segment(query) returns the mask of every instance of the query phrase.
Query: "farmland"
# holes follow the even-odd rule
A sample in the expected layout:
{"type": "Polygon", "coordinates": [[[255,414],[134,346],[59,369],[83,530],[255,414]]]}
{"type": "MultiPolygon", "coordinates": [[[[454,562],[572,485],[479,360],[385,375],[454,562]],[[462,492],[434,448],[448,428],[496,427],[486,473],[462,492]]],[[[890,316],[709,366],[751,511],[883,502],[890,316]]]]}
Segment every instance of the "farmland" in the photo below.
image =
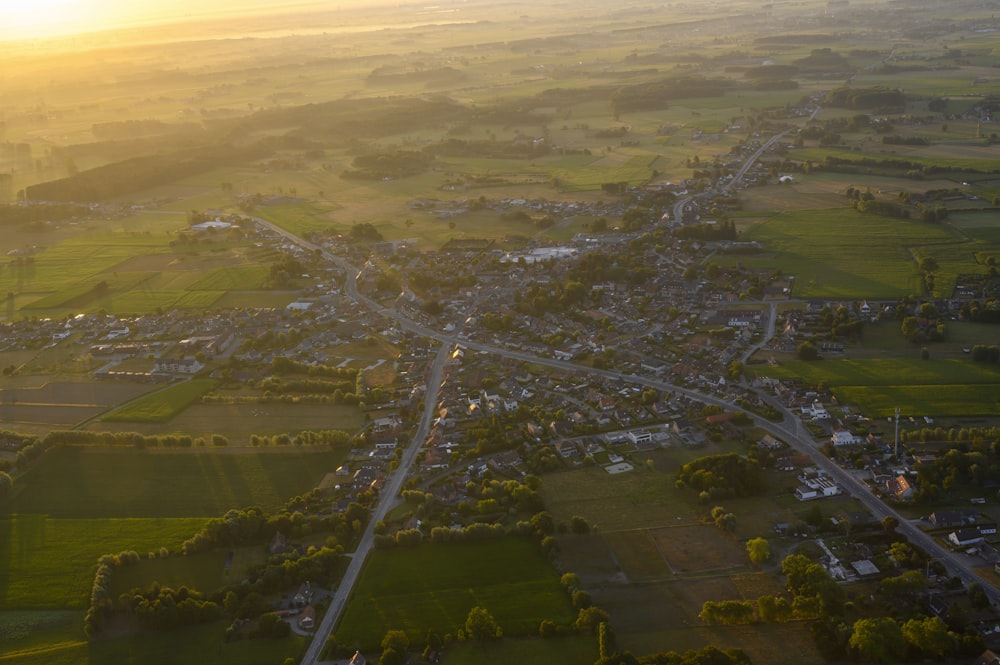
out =
{"type": "Polygon", "coordinates": [[[121,448],[90,446],[64,446],[50,452],[41,463],[26,473],[23,489],[10,500],[10,510],[19,513],[40,514],[63,518],[140,517],[215,517],[230,509],[256,505],[268,510],[280,507],[289,497],[301,494],[316,486],[326,473],[335,470],[345,458],[346,451],[301,449],[285,450],[172,450],[121,448]]]}
{"type": "Polygon", "coordinates": [[[751,599],[781,590],[769,573],[751,570],[742,546],[743,538],[769,533],[774,523],[793,520],[801,505],[789,507],[782,499],[782,489],[792,478],[775,473],[768,496],[725,500],[725,506],[737,515],[737,534],[727,534],[700,520],[709,508],[698,504],[692,490],[674,488],[673,471],[688,457],[679,451],[654,454],[655,470],[610,476],[599,469],[583,469],[546,476],[544,490],[549,506],[559,518],[578,514],[598,525],[615,513],[625,518],[588,536],[566,536],[560,539],[562,568],[576,572],[592,592],[596,604],[609,611],[620,643],[638,654],[658,650],[663,643],[678,651],[710,643],[723,648],[739,645],[756,662],[780,663],[823,662],[805,626],[793,624],[749,627],[701,626],[698,617],[704,600],[751,599]],[[796,644],[794,654],[786,651],[786,644],[796,644]]]}
{"type": "Polygon", "coordinates": [[[469,610],[478,605],[488,609],[507,636],[535,636],[542,618],[564,623],[575,617],[567,593],[560,585],[558,575],[544,559],[530,540],[508,540],[440,545],[425,544],[416,549],[399,549],[374,552],[355,594],[358,601],[351,604],[336,633],[336,640],[342,644],[358,644],[368,649],[379,643],[389,628],[405,630],[413,641],[422,640],[429,629],[453,635],[464,623],[469,610]]]}
{"type": "Polygon", "coordinates": [[[827,360],[817,363],[787,361],[776,367],[753,367],[753,372],[776,377],[800,377],[811,385],[822,384],[830,386],[842,403],[862,405],[865,413],[875,417],[890,416],[899,407],[903,413],[925,416],[980,416],[994,414],[1000,399],[1000,373],[994,367],[957,359],[869,359],[860,360],[827,360]]]}
{"type": "Polygon", "coordinates": [[[209,379],[192,379],[161,389],[129,403],[105,416],[105,420],[116,422],[145,422],[162,423],[170,420],[198,398],[215,387],[216,381],[209,379]]]}
{"type": "Polygon", "coordinates": [[[0,517],[0,526],[6,546],[0,552],[0,600],[5,608],[40,610],[82,610],[87,604],[97,558],[104,554],[130,550],[146,552],[164,547],[174,551],[204,523],[204,519],[195,517],[126,519],[114,517],[84,518],[65,518],[40,515],[19,514],[0,517]]]}

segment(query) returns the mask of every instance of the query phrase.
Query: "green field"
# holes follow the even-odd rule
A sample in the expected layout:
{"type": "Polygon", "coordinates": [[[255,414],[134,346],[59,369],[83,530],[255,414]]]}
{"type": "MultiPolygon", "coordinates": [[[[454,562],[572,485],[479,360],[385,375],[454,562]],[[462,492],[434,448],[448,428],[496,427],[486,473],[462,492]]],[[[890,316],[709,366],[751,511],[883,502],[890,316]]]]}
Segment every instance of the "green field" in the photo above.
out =
{"type": "Polygon", "coordinates": [[[590,637],[575,636],[544,640],[539,638],[529,639],[507,639],[488,645],[481,645],[474,643],[456,643],[448,647],[446,656],[448,664],[457,665],[509,665],[513,663],[543,663],[586,664],[597,660],[599,654],[596,640],[590,637]]]}
{"type": "Polygon", "coordinates": [[[63,518],[102,517],[212,517],[224,514],[227,510],[255,505],[269,511],[280,507],[289,497],[301,494],[315,487],[327,472],[333,472],[343,461],[346,452],[326,449],[256,450],[140,450],[126,447],[62,446],[50,452],[19,479],[18,488],[8,505],[11,512],[42,514],[63,518]]]}
{"type": "Polygon", "coordinates": [[[188,380],[151,393],[129,403],[105,416],[103,420],[113,422],[166,423],[203,395],[213,389],[218,383],[213,379],[202,378],[188,380]]]}
{"type": "Polygon", "coordinates": [[[0,540],[4,545],[0,550],[0,607],[12,609],[53,610],[73,609],[81,610],[87,606],[97,560],[103,554],[132,550],[143,553],[165,547],[174,551],[205,524],[202,518],[121,519],[117,518],[81,519],[60,519],[38,515],[19,514],[0,517],[0,540]]]}
{"type": "Polygon", "coordinates": [[[405,630],[413,643],[422,643],[429,629],[454,635],[464,624],[468,612],[475,606],[483,606],[491,613],[507,637],[536,635],[540,621],[547,618],[559,623],[571,622],[575,616],[568,595],[559,583],[559,576],[530,540],[507,538],[500,540],[442,545],[425,544],[413,549],[376,550],[373,554],[336,633],[337,643],[370,649],[378,645],[388,629],[405,630]]]}
{"type": "Polygon", "coordinates": [[[1000,404],[1000,367],[956,359],[868,359],[863,360],[823,360],[818,362],[786,361],[778,366],[752,366],[747,370],[753,374],[781,378],[800,377],[809,385],[827,384],[842,403],[858,405],[866,416],[885,417],[893,414],[898,407],[905,415],[924,416],[973,416],[996,415],[1000,404]]]}
{"type": "MultiPolygon", "coordinates": [[[[758,241],[766,249],[762,254],[738,257],[742,266],[778,269],[796,278],[792,294],[797,297],[856,298],[897,297],[921,292],[921,280],[912,250],[924,247],[936,247],[959,242],[948,228],[914,221],[859,214],[851,208],[837,209],[799,210],[780,213],[755,226],[740,239],[758,241]]],[[[938,279],[944,285],[959,272],[981,272],[972,260],[959,264],[942,261],[938,279]]]]}
{"type": "Polygon", "coordinates": [[[192,555],[148,558],[145,552],[141,552],[142,559],[136,564],[117,568],[111,579],[111,597],[115,598],[136,588],[146,588],[153,580],[164,586],[175,588],[186,586],[209,594],[225,585],[242,581],[251,566],[265,564],[268,555],[263,544],[258,546],[229,549],[219,549],[192,555]],[[226,564],[231,552],[233,557],[231,566],[227,571],[226,564]]]}
{"type": "Polygon", "coordinates": [[[289,657],[295,658],[305,646],[306,639],[295,636],[279,640],[262,639],[238,641],[226,643],[223,638],[228,621],[159,632],[149,632],[133,635],[107,638],[91,642],[73,639],[43,645],[20,647],[15,643],[0,653],[0,662],[4,665],[176,665],[180,663],[211,663],[219,665],[274,665],[289,657]]]}

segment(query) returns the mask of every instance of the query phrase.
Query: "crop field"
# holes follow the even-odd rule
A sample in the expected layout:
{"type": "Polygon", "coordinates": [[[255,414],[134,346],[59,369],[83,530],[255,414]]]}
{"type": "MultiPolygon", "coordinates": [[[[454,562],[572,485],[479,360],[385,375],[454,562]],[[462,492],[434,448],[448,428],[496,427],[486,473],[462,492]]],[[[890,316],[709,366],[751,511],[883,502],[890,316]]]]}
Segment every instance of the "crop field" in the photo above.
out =
{"type": "MultiPolygon", "coordinates": [[[[662,579],[673,575],[673,571],[648,530],[644,529],[633,529],[635,530],[608,532],[603,536],[613,553],[613,559],[629,581],[642,581],[662,579]]],[[[576,543],[567,543],[568,548],[572,549],[576,543]]]]}
{"type": "Polygon", "coordinates": [[[0,516],[0,533],[4,547],[0,549],[0,606],[11,609],[51,610],[56,609],[83,609],[87,605],[97,559],[103,554],[131,550],[143,553],[163,547],[175,550],[204,524],[203,518],[171,518],[125,519],[104,517],[97,519],[60,519],[43,515],[20,514],[0,516]]]}
{"type": "MultiPolygon", "coordinates": [[[[759,241],[768,250],[764,254],[739,257],[744,266],[778,268],[795,277],[794,295],[798,297],[857,298],[859,293],[871,298],[902,296],[920,291],[920,277],[913,256],[906,246],[915,247],[955,242],[951,233],[945,228],[912,221],[867,215],[863,216],[848,208],[840,209],[826,209],[780,213],[756,226],[745,235],[745,239],[759,241]]],[[[946,273],[943,266],[940,278],[954,277],[952,273],[946,273]]],[[[970,272],[962,266],[961,272],[970,272]]]]}
{"type": "Polygon", "coordinates": [[[932,359],[928,360],[912,359],[825,360],[818,362],[790,360],[773,367],[753,366],[752,371],[756,374],[780,378],[789,377],[801,377],[807,384],[814,385],[823,382],[834,387],[848,385],[863,386],[922,385],[943,385],[963,383],[972,384],[987,384],[1000,383],[1000,368],[994,365],[972,362],[967,360],[945,359],[932,359]]]}
{"type": "Polygon", "coordinates": [[[1000,384],[957,385],[938,384],[930,385],[856,386],[840,386],[833,391],[841,402],[861,405],[865,414],[875,418],[892,416],[897,408],[905,415],[940,417],[953,416],[996,416],[1000,411],[1000,384]]]}
{"type": "Polygon", "coordinates": [[[115,448],[92,446],[63,446],[49,452],[42,461],[30,469],[9,503],[11,512],[41,514],[64,518],[135,517],[211,517],[221,515],[230,509],[256,505],[268,510],[277,508],[289,497],[304,493],[316,486],[327,472],[335,470],[344,460],[347,451],[301,449],[285,450],[182,450],[115,448]]]}
{"type": "Polygon", "coordinates": [[[863,360],[825,360],[818,362],[787,361],[776,367],[753,367],[752,372],[774,377],[799,376],[810,386],[823,382],[830,386],[841,402],[859,405],[867,416],[878,417],[891,415],[898,406],[904,414],[926,416],[972,416],[995,415],[1000,401],[1000,370],[995,366],[956,359],[882,359],[870,358],[863,360]]]}
{"type": "Polygon", "coordinates": [[[214,379],[195,378],[158,390],[127,404],[102,418],[110,422],[166,423],[218,384],[214,379]]]}
{"type": "Polygon", "coordinates": [[[478,605],[489,610],[508,637],[536,635],[541,620],[548,618],[562,624],[575,616],[568,595],[559,582],[559,575],[543,557],[532,541],[508,538],[498,541],[460,543],[441,545],[424,544],[416,548],[381,550],[373,552],[350,604],[335,634],[339,644],[358,644],[367,649],[379,643],[388,629],[404,629],[414,643],[423,640],[429,629],[454,635],[464,622],[469,610],[478,605]]]}
{"type": "Polygon", "coordinates": [[[148,385],[87,382],[54,381],[35,386],[7,387],[0,389],[0,418],[3,422],[23,428],[68,428],[101,413],[119,402],[135,398],[152,389],[148,385]]]}
{"type": "Polygon", "coordinates": [[[746,553],[741,550],[741,543],[733,536],[724,533],[716,527],[708,525],[662,527],[650,531],[650,536],[672,570],[676,573],[702,572],[711,570],[747,565],[746,553]]]}
{"type": "Polygon", "coordinates": [[[353,432],[361,428],[364,423],[363,413],[356,407],[344,405],[303,403],[297,404],[275,403],[262,404],[195,403],[166,423],[138,422],[94,422],[87,425],[89,430],[136,431],[145,435],[181,433],[197,436],[207,436],[224,432],[232,445],[246,445],[253,434],[271,435],[311,430],[337,429],[353,432]]]}

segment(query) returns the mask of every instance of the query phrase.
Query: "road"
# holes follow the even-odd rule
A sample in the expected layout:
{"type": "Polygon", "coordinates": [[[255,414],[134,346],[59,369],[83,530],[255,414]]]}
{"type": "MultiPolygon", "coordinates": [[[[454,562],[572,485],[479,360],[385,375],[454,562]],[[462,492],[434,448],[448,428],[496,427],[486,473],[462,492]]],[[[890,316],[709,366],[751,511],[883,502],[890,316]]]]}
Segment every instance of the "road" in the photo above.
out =
{"type": "MultiPolygon", "coordinates": [[[[570,362],[475,342],[429,328],[361,294],[357,288],[358,269],[322,248],[257,217],[257,223],[266,226],[289,241],[312,251],[317,251],[343,269],[345,293],[364,307],[393,321],[403,329],[437,341],[441,344],[429,372],[423,412],[416,431],[399,464],[383,488],[361,541],[303,660],[302,665],[315,665],[326,641],[338,622],[373,545],[375,524],[383,519],[394,503],[426,438],[435,415],[438,391],[441,385],[446,358],[456,342],[469,349],[576,373],[581,372],[686,396],[695,400],[733,410],[743,410],[738,405],[723,399],[662,381],[609,369],[595,369],[570,362]]],[[[822,454],[797,417],[771,396],[760,392],[760,397],[784,414],[783,422],[776,423],[749,413],[757,427],[784,441],[801,453],[809,457],[814,465],[826,472],[846,493],[858,499],[879,520],[892,515],[899,522],[898,531],[944,565],[950,575],[957,575],[967,585],[978,579],[965,555],[948,550],[875,496],[863,483],[822,454]]],[[[772,302],[767,331],[761,346],[774,336],[777,314],[776,305],[772,302]]],[[[1000,589],[984,583],[984,589],[992,602],[1000,606],[1000,589]]]]}
{"type": "Polygon", "coordinates": [[[424,399],[424,409],[416,431],[397,468],[390,474],[387,482],[380,491],[369,521],[341,582],[333,596],[331,603],[318,627],[302,661],[302,665],[316,665],[327,639],[332,633],[344,610],[369,554],[373,548],[375,524],[383,520],[395,503],[409,472],[428,434],[431,424],[436,416],[437,399],[450,346],[442,343],[430,368],[427,380],[427,392],[424,399]]]}

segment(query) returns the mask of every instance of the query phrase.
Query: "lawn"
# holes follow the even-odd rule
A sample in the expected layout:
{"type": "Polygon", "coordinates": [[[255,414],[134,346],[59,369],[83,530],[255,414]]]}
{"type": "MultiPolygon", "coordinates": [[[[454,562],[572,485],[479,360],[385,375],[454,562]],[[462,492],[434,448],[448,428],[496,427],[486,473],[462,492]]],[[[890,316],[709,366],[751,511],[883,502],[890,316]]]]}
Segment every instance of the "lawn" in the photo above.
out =
{"type": "Polygon", "coordinates": [[[202,378],[184,381],[154,392],[125,405],[105,416],[103,420],[114,422],[143,422],[163,423],[168,421],[185,409],[190,404],[215,387],[218,383],[213,379],[202,378]]]}
{"type": "Polygon", "coordinates": [[[12,609],[80,610],[86,607],[98,556],[132,549],[143,553],[163,547],[174,550],[203,526],[204,518],[121,519],[115,518],[85,519],[57,519],[40,515],[21,514],[0,517],[0,578],[0,607],[12,609]]]}
{"type": "Polygon", "coordinates": [[[317,485],[326,473],[335,470],[343,461],[346,452],[326,449],[205,450],[141,450],[128,447],[64,446],[51,451],[20,478],[9,507],[12,512],[42,514],[63,518],[106,517],[212,517],[224,514],[227,510],[255,505],[269,511],[278,508],[290,497],[304,493],[317,485]]]}
{"type": "Polygon", "coordinates": [[[507,636],[527,636],[536,634],[541,620],[547,618],[560,623],[569,623],[575,615],[568,595],[559,583],[559,576],[530,540],[508,538],[501,540],[448,544],[426,544],[414,549],[377,550],[373,554],[336,633],[337,642],[370,649],[378,645],[388,629],[405,630],[413,643],[423,642],[429,629],[454,636],[463,625],[469,610],[476,606],[486,607],[507,636]]]}

